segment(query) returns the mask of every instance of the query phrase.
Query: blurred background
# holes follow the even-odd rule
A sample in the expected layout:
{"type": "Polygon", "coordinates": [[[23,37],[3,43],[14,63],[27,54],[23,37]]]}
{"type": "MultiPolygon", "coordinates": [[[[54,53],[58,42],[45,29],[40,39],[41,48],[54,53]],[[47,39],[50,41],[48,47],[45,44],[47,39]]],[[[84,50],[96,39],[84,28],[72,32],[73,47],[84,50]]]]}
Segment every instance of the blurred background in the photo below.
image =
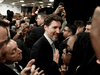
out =
{"type": "Polygon", "coordinates": [[[89,1],[81,0],[72,0],[74,1],[68,0],[0,0],[0,13],[4,15],[6,15],[6,11],[9,10],[14,11],[14,13],[21,13],[22,11],[25,12],[31,12],[32,9],[35,3],[37,9],[41,4],[42,10],[40,11],[47,12],[45,13],[50,14],[54,12],[54,11],[57,7],[60,2],[63,2],[64,4],[64,8],[66,11],[66,18],[68,23],[72,23],[76,20],[82,20],[86,23],[87,20],[89,20],[89,17],[92,16],[93,12],[96,7],[96,6],[100,6],[100,5],[99,1],[91,1],[87,0],[89,1]]]}

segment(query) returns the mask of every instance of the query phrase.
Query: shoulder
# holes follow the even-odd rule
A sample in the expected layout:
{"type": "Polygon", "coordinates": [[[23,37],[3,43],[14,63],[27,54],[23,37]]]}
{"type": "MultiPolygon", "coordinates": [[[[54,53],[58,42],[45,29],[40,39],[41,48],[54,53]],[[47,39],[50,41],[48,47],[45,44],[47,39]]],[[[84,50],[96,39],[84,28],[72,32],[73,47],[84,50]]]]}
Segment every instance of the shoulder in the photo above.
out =
{"type": "Polygon", "coordinates": [[[38,44],[42,45],[47,41],[45,37],[44,38],[44,34],[41,38],[40,36],[40,39],[37,40],[34,45],[38,44]]]}

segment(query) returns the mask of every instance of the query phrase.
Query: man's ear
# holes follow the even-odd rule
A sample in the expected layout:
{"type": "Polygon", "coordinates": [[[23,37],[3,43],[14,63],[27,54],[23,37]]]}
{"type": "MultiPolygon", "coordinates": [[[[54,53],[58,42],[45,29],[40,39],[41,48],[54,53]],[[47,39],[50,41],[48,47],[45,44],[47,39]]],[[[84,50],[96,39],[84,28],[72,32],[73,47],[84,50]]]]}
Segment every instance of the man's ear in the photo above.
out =
{"type": "Polygon", "coordinates": [[[72,35],[72,31],[70,31],[69,34],[70,37],[72,35]]]}
{"type": "Polygon", "coordinates": [[[6,58],[2,56],[0,58],[0,62],[3,63],[7,62],[6,61],[6,58]]]}
{"type": "Polygon", "coordinates": [[[47,27],[45,24],[44,27],[45,31],[47,27]]]}
{"type": "Polygon", "coordinates": [[[81,27],[76,28],[79,30],[80,28],[81,27]]]}

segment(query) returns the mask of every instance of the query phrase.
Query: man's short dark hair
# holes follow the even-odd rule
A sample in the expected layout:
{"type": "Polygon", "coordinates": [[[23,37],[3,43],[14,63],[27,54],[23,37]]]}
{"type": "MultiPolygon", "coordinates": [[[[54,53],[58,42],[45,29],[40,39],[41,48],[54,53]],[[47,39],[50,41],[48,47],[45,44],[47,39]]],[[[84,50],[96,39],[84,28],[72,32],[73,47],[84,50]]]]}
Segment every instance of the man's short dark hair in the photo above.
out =
{"type": "Polygon", "coordinates": [[[42,18],[45,18],[47,15],[45,13],[41,12],[42,13],[38,13],[37,15],[41,15],[42,18]]]}
{"type": "Polygon", "coordinates": [[[1,19],[0,20],[0,26],[6,27],[11,26],[9,24],[1,19]]]}
{"type": "Polygon", "coordinates": [[[91,25],[91,21],[87,21],[86,25],[91,25]]]}
{"type": "Polygon", "coordinates": [[[44,20],[44,25],[45,25],[49,26],[52,21],[60,21],[62,24],[62,18],[59,16],[55,14],[51,14],[47,16],[44,20]]]}
{"type": "Polygon", "coordinates": [[[77,29],[75,25],[69,24],[65,25],[69,28],[69,31],[72,31],[73,36],[76,32],[76,28],[77,29]]]}
{"type": "Polygon", "coordinates": [[[84,27],[85,26],[83,21],[81,20],[76,20],[75,19],[74,24],[77,28],[80,27],[84,27]]]}

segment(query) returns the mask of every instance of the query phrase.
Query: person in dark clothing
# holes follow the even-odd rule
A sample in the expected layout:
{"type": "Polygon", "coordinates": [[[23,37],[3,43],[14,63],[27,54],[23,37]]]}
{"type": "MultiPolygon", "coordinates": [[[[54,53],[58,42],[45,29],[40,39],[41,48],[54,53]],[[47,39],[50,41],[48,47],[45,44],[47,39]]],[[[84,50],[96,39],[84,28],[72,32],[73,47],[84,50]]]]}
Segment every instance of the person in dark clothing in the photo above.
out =
{"type": "Polygon", "coordinates": [[[90,75],[97,74],[98,73],[98,69],[100,69],[100,67],[96,62],[97,59],[95,55],[94,48],[93,50],[90,38],[90,34],[88,33],[84,33],[86,32],[77,34],[77,38],[74,44],[73,49],[72,55],[69,65],[68,72],[67,70],[66,75],[81,75],[79,74],[84,75],[90,75]]]}
{"type": "Polygon", "coordinates": [[[40,27],[34,28],[32,29],[30,33],[30,35],[26,36],[26,37],[25,41],[26,39],[25,43],[28,48],[32,48],[32,47],[37,40],[42,36],[45,30],[44,29],[44,20],[47,15],[43,13],[42,13],[38,14],[37,18],[38,16],[37,20],[36,20],[39,26],[40,27]]]}
{"type": "Polygon", "coordinates": [[[62,33],[63,31],[63,37],[65,38],[63,42],[59,45],[59,50],[61,55],[63,50],[65,47],[66,49],[67,44],[66,46],[67,41],[70,37],[71,36],[75,35],[76,31],[76,26],[71,24],[67,24],[63,30],[62,33]]]}
{"type": "Polygon", "coordinates": [[[60,16],[53,14],[51,14],[47,16],[44,20],[44,26],[45,32],[43,36],[34,44],[31,50],[30,58],[33,59],[33,57],[36,61],[35,63],[38,68],[39,65],[40,69],[43,69],[45,74],[46,75],[59,75],[60,73],[58,69],[59,54],[59,51],[54,48],[57,48],[53,45],[55,44],[52,42],[57,40],[61,30],[60,31],[61,27],[62,20],[60,16]]]}

